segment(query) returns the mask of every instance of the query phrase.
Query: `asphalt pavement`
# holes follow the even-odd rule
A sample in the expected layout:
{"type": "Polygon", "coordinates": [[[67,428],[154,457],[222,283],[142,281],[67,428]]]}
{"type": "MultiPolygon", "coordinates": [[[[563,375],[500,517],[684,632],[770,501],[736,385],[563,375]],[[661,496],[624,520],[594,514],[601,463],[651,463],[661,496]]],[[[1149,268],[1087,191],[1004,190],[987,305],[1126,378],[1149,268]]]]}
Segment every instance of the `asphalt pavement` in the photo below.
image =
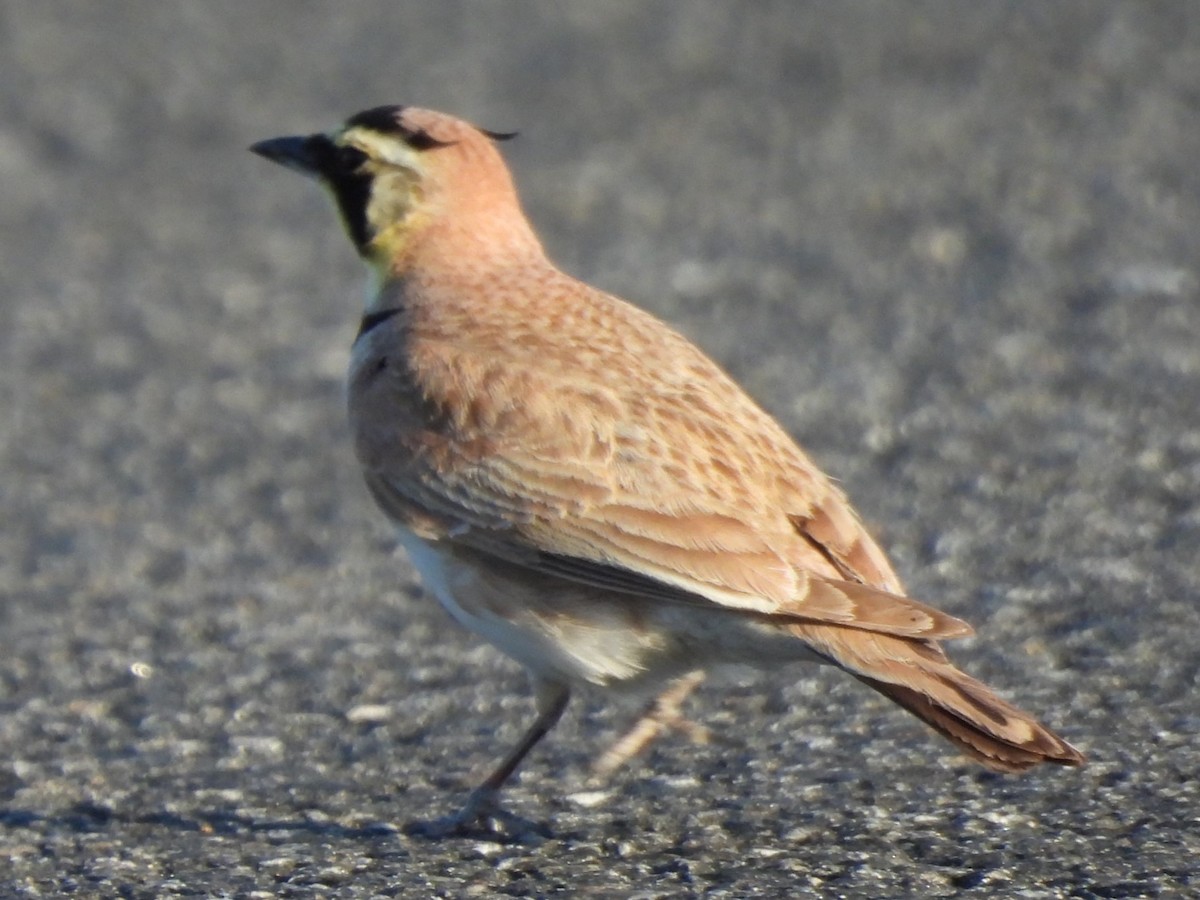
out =
{"type": "Polygon", "coordinates": [[[1200,4],[1189,2],[796,3],[276,2],[103,2],[0,5],[0,897],[936,897],[1107,898],[1200,896],[1200,508],[1200,4]],[[733,671],[702,690],[688,710],[718,738],[703,746],[672,735],[604,786],[588,783],[587,766],[636,708],[585,695],[530,761],[508,802],[547,833],[520,843],[408,837],[406,823],[449,811],[526,724],[532,709],[521,669],[457,628],[421,588],[360,483],[345,422],[342,378],[363,295],[360,266],[319,190],[245,152],[259,138],[325,128],[381,102],[431,106],[520,137],[504,145],[532,220],[562,267],[671,321],[717,358],[843,483],[916,596],[974,623],[979,634],[950,648],[955,659],[1084,749],[1089,765],[1002,778],[972,767],[912,719],[833,670],[733,671]]]}

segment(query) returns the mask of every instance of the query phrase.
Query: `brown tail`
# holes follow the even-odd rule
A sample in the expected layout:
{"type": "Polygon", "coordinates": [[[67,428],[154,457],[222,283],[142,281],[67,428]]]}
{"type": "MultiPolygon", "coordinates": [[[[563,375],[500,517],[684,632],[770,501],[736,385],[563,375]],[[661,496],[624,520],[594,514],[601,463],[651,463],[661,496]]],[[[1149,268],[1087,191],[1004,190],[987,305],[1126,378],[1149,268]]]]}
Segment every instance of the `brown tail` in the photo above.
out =
{"type": "Polygon", "coordinates": [[[825,625],[796,623],[791,630],[836,664],[913,714],[954,743],[964,753],[990,769],[1002,772],[1020,772],[1044,762],[1076,766],[1086,761],[1082,754],[1027,714],[996,695],[989,687],[954,667],[936,643],[825,625]]]}

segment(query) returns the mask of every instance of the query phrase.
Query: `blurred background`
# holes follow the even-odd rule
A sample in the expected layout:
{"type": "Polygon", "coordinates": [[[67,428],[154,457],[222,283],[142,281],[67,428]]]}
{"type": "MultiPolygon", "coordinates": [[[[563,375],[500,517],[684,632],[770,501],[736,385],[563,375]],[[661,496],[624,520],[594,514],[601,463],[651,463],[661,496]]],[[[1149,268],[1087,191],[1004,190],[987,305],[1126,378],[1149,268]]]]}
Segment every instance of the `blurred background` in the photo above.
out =
{"type": "Polygon", "coordinates": [[[0,756],[0,883],[10,896],[542,895],[589,887],[595,896],[945,896],[966,890],[1032,897],[1166,896],[1196,888],[1200,841],[1197,562],[1200,468],[1200,7],[1190,2],[802,3],[306,2],[108,3],[0,4],[0,756]],[[322,192],[244,151],[262,137],[329,129],[355,111],[385,102],[430,106],[521,137],[504,146],[534,225],[565,270],[642,305],[682,329],[729,369],[844,484],[916,595],[975,623],[980,636],[951,649],[961,662],[1082,746],[1091,766],[1004,780],[972,769],[901,714],[831,672],[738,673],[698,696],[691,711],[724,740],[704,747],[671,737],[600,792],[584,792],[587,763],[634,710],[586,697],[532,759],[512,805],[552,829],[541,846],[413,842],[395,829],[451,808],[531,714],[521,671],[456,628],[422,591],[361,486],[344,422],[342,378],[363,295],[360,267],[322,192]]]}

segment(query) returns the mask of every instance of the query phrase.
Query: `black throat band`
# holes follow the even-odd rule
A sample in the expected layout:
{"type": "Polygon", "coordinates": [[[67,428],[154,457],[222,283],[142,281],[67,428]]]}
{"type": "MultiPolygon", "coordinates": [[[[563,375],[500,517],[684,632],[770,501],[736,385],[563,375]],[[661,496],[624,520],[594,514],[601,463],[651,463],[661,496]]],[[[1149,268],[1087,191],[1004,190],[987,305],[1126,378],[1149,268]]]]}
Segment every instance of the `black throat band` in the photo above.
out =
{"type": "Polygon", "coordinates": [[[372,330],[390,319],[402,311],[400,308],[392,308],[371,313],[364,315],[360,323],[360,327],[355,338],[355,343],[372,330]]]}

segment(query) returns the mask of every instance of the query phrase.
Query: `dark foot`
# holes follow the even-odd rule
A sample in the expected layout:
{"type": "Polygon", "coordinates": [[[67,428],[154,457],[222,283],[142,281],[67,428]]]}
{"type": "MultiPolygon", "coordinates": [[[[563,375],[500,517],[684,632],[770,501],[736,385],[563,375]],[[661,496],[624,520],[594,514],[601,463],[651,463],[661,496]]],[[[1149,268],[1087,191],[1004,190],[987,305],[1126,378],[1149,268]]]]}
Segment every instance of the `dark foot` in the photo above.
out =
{"type": "Polygon", "coordinates": [[[411,822],[405,826],[404,833],[409,836],[432,840],[461,837],[505,843],[539,843],[550,837],[551,833],[547,826],[506,811],[499,806],[497,791],[478,789],[471,793],[463,807],[456,814],[431,820],[411,822]]]}

